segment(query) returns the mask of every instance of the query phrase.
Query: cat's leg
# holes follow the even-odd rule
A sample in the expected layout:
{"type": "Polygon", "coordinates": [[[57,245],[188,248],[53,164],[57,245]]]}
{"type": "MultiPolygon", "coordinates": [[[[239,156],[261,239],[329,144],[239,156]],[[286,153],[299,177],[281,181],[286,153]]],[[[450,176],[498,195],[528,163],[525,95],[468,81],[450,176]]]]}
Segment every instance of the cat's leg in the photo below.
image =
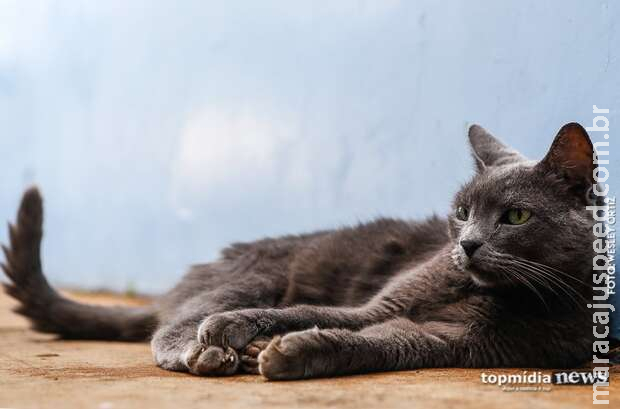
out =
{"type": "Polygon", "coordinates": [[[259,372],[269,379],[276,380],[297,379],[385,371],[440,367],[529,367],[558,368],[574,367],[587,359],[587,351],[592,339],[581,329],[575,329],[571,322],[560,323],[553,320],[507,321],[496,323],[473,321],[463,316],[461,321],[433,321],[417,323],[407,318],[399,318],[365,328],[357,332],[344,329],[313,329],[290,333],[273,339],[266,349],[259,354],[259,372]]]}
{"type": "Polygon", "coordinates": [[[281,337],[274,338],[267,348],[259,355],[259,372],[272,381],[383,371],[411,369],[423,367],[440,367],[452,364],[454,359],[451,347],[451,339],[463,330],[458,326],[442,329],[447,331],[442,335],[404,318],[399,318],[355,332],[349,330],[335,329],[322,330],[314,329],[290,333],[281,337]]]}

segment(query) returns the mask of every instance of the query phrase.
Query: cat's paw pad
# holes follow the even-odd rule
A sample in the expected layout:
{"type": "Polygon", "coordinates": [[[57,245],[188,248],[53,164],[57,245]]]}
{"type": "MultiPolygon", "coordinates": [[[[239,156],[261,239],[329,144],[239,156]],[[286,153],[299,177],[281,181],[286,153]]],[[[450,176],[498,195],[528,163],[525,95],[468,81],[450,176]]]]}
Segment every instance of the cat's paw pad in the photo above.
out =
{"type": "Polygon", "coordinates": [[[304,351],[305,342],[303,332],[301,333],[292,333],[282,337],[275,337],[270,343],[265,350],[261,352],[258,358],[259,366],[259,373],[271,380],[285,380],[300,379],[307,376],[306,369],[306,359],[304,351]]]}
{"type": "Polygon", "coordinates": [[[188,348],[183,356],[183,360],[190,373],[202,376],[227,376],[236,373],[240,363],[240,361],[236,351],[231,348],[224,349],[220,347],[214,346],[205,347],[197,343],[193,343],[188,348]]]}
{"type": "Polygon", "coordinates": [[[198,328],[198,342],[205,346],[214,346],[229,347],[237,350],[241,350],[253,340],[259,331],[255,321],[253,318],[240,312],[226,312],[212,315],[206,318],[198,328]]]}
{"type": "Polygon", "coordinates": [[[240,356],[240,367],[244,372],[252,374],[259,374],[258,364],[258,357],[261,352],[266,349],[270,342],[272,338],[264,337],[258,337],[253,340],[241,351],[240,356]]]}

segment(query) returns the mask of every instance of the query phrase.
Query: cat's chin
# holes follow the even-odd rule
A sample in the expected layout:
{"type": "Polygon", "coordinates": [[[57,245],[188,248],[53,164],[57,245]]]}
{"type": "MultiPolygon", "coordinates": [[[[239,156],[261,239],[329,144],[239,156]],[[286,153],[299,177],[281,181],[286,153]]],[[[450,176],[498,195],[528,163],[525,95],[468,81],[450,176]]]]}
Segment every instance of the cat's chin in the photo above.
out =
{"type": "Polygon", "coordinates": [[[489,288],[494,287],[498,284],[496,282],[489,280],[483,277],[479,274],[470,270],[470,276],[472,280],[473,283],[477,286],[483,288],[489,288]]]}
{"type": "Polygon", "coordinates": [[[472,282],[478,287],[483,288],[504,288],[509,287],[513,284],[509,281],[504,280],[502,276],[498,276],[496,272],[492,271],[489,271],[476,267],[475,264],[470,264],[465,271],[468,272],[472,282]]]}

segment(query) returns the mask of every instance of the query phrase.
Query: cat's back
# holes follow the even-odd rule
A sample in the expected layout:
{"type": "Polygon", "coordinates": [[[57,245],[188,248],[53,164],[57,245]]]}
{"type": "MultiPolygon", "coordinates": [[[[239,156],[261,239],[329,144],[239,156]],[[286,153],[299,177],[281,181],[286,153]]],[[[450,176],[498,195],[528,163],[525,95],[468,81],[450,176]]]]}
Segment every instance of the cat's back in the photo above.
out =
{"type": "Polygon", "coordinates": [[[379,291],[389,280],[406,266],[426,261],[449,241],[447,221],[435,216],[420,222],[387,218],[382,218],[355,226],[338,229],[317,237],[310,241],[296,254],[289,267],[289,285],[284,300],[286,304],[305,303],[332,305],[355,305],[362,304],[379,291]]]}

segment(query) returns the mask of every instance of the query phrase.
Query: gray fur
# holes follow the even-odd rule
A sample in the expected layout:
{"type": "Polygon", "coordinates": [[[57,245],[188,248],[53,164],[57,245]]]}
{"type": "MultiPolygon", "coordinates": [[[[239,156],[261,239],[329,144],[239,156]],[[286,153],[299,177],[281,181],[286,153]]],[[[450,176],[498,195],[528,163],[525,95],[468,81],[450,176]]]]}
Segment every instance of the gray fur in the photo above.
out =
{"type": "Polygon", "coordinates": [[[454,209],[462,205],[471,210],[468,220],[433,218],[421,222],[381,219],[358,226],[232,245],[213,263],[194,266],[178,285],[147,309],[109,309],[82,305],[63,299],[46,282],[41,271],[39,256],[42,217],[41,198],[34,188],[24,194],[16,228],[11,228],[11,247],[6,249],[7,264],[3,267],[12,283],[5,289],[21,303],[18,312],[30,318],[37,330],[56,333],[65,338],[150,339],[155,362],[162,368],[208,376],[228,375],[242,371],[258,373],[275,380],[430,367],[570,367],[585,361],[591,353],[592,337],[591,317],[584,306],[591,298],[592,222],[585,208],[586,171],[591,168],[583,160],[592,154],[590,140],[581,126],[569,123],[560,131],[543,162],[530,162],[475,124],[469,134],[478,172],[454,197],[454,209]],[[531,220],[521,226],[502,223],[506,210],[517,207],[531,210],[531,220]],[[461,245],[462,240],[477,240],[480,246],[468,256],[461,245]],[[574,149],[591,149],[575,155],[574,149]]]}

